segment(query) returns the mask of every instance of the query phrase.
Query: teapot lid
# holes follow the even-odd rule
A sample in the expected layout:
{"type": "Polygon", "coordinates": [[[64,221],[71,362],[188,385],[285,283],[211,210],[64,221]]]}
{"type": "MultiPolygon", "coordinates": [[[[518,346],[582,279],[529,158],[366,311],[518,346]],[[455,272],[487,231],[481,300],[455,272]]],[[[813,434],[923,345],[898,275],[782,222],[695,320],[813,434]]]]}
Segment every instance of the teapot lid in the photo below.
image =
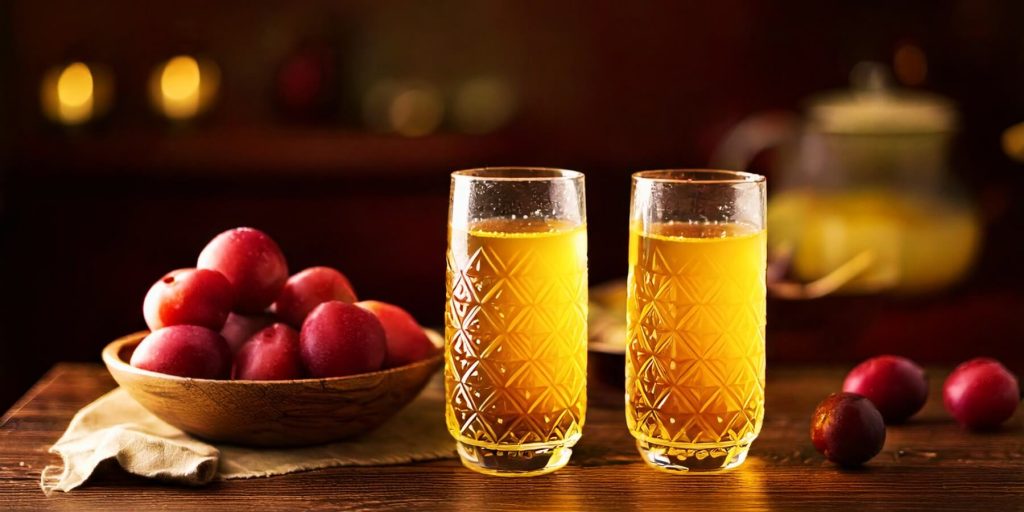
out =
{"type": "Polygon", "coordinates": [[[892,86],[886,66],[876,63],[864,62],[855,66],[851,73],[851,89],[827,92],[814,97],[809,101],[807,110],[811,122],[820,130],[827,133],[872,134],[942,133],[951,131],[956,128],[957,116],[953,103],[941,95],[892,86]]]}

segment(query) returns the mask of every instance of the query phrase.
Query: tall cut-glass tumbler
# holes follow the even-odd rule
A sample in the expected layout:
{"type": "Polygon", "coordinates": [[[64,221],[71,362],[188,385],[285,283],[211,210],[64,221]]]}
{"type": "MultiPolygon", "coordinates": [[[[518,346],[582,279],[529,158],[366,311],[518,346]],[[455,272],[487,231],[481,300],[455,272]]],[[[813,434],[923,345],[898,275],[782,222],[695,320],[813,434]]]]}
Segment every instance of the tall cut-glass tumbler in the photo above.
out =
{"type": "Polygon", "coordinates": [[[709,170],[663,170],[634,173],[632,190],[627,295],[626,412],[627,425],[644,460],[655,468],[675,472],[709,472],[741,465],[761,428],[764,414],[766,269],[765,178],[749,173],[709,170]]]}
{"type": "Polygon", "coordinates": [[[541,168],[485,168],[454,172],[451,179],[446,280],[445,357],[446,421],[464,465],[481,473],[504,476],[529,476],[555,471],[567,463],[584,424],[586,405],[587,302],[587,246],[584,179],[580,172],[541,168]]]}

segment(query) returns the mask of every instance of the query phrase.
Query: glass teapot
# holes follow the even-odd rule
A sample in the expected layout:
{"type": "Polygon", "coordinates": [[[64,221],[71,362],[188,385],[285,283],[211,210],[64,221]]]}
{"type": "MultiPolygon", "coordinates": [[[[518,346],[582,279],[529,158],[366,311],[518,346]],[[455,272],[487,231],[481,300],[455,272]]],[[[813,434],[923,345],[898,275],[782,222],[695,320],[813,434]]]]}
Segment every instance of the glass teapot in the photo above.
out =
{"type": "Polygon", "coordinates": [[[975,210],[949,173],[949,147],[957,126],[957,113],[949,100],[934,94],[891,87],[884,66],[863,62],[851,73],[852,89],[821,94],[808,100],[804,119],[789,113],[759,113],[739,123],[724,137],[711,161],[714,167],[743,170],[762,150],[778,148],[778,166],[771,174],[772,194],[768,203],[769,251],[775,257],[789,260],[788,276],[800,282],[835,281],[834,292],[851,294],[884,291],[912,294],[935,291],[955,283],[969,271],[980,246],[981,226],[975,210]]]}

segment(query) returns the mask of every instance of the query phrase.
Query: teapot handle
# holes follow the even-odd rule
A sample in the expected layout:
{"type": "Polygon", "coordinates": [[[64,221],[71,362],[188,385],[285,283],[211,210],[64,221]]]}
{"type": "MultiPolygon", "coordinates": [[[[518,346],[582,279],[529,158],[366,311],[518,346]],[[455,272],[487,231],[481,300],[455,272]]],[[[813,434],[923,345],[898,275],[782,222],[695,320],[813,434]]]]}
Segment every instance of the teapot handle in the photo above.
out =
{"type": "MultiPolygon", "coordinates": [[[[774,110],[754,114],[739,122],[721,139],[709,162],[714,169],[745,170],[758,154],[795,140],[800,131],[800,117],[791,111],[774,110]]],[[[767,277],[767,288],[772,297],[789,300],[808,300],[830,295],[877,264],[875,254],[869,250],[859,253],[824,276],[811,282],[800,282],[789,277],[793,254],[793,241],[786,240],[769,246],[767,277]]],[[[886,283],[880,290],[892,285],[886,283]]]]}
{"type": "Polygon", "coordinates": [[[798,133],[800,122],[798,115],[794,112],[782,110],[772,110],[754,114],[742,120],[731,128],[720,141],[714,151],[709,162],[712,168],[735,170],[746,170],[756,156],[764,151],[776,148],[790,140],[794,140],[798,133]]]}

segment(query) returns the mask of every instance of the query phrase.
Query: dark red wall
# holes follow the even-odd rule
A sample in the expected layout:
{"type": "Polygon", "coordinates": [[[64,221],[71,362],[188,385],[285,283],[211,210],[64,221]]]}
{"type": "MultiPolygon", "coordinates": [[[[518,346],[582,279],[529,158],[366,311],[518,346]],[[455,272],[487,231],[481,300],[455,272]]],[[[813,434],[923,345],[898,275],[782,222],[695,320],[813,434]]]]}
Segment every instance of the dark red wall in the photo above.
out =
{"type": "Polygon", "coordinates": [[[169,269],[191,265],[205,241],[224,228],[252,224],[272,234],[285,249],[293,269],[320,264],[336,265],[349,274],[360,294],[406,305],[425,325],[441,324],[447,173],[456,168],[492,164],[531,164],[572,167],[588,173],[591,274],[594,284],[624,275],[629,172],[643,168],[704,165],[719,136],[741,117],[766,108],[799,109],[801,99],[823,89],[844,86],[851,65],[867,58],[889,63],[898,44],[918,44],[929,58],[926,87],[955,98],[963,113],[963,131],[957,142],[955,170],[986,210],[991,228],[982,261],[970,282],[940,296],[917,299],[833,299],[809,303],[771,302],[769,347],[773,362],[848,361],[883,351],[908,353],[930,361],[949,361],[982,352],[1018,360],[1024,355],[1022,255],[1024,170],[1000,152],[999,134],[1024,118],[1024,9],[1019,2],[974,1],[910,2],[670,2],[392,2],[86,2],[39,0],[7,2],[0,10],[0,166],[0,286],[4,299],[0,339],[0,409],[11,401],[56,360],[97,360],[101,346],[119,335],[142,328],[141,300],[150,283],[169,269]],[[519,112],[508,127],[487,136],[455,135],[446,124],[438,134],[416,140],[366,133],[357,108],[363,77],[414,77],[447,85],[482,71],[506,76],[519,94],[519,112]],[[74,58],[108,63],[117,78],[117,100],[108,118],[97,124],[71,131],[51,126],[38,111],[38,86],[45,68],[74,58]],[[207,117],[187,127],[170,127],[150,111],[144,94],[147,72],[158,61],[179,52],[200,52],[218,61],[223,71],[221,98],[207,117]],[[342,77],[333,109],[315,122],[298,122],[274,108],[273,75],[289,52],[311,40],[331,46],[342,77]]]}

